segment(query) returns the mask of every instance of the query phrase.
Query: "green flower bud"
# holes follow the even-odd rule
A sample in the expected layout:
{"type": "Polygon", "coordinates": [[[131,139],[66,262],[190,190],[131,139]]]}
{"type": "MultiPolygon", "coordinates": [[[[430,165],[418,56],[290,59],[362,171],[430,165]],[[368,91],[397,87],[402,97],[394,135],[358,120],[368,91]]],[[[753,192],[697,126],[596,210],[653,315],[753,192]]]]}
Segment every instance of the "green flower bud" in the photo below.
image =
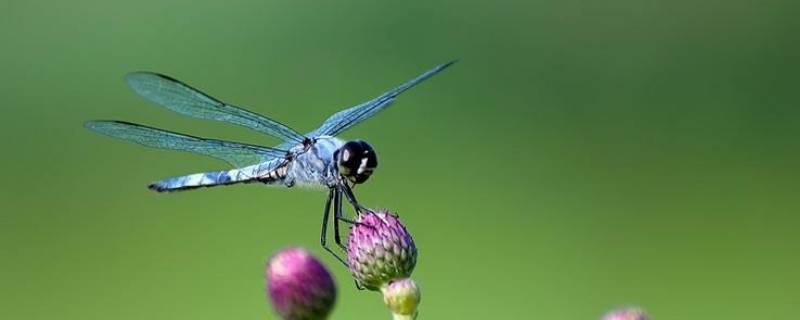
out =
{"type": "Polygon", "coordinates": [[[412,319],[416,316],[419,303],[421,298],[420,291],[416,283],[410,278],[389,281],[386,285],[381,288],[383,294],[384,302],[395,316],[404,316],[412,319]]]}

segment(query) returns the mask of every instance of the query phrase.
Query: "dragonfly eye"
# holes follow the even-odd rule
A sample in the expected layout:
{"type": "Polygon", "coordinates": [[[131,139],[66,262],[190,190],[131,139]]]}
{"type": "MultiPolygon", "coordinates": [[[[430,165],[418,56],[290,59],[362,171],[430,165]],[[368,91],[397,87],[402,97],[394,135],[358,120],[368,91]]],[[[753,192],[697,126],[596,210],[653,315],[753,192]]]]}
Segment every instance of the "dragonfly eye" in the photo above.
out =
{"type": "Polygon", "coordinates": [[[373,172],[377,165],[377,155],[369,144],[361,140],[354,140],[346,143],[338,150],[334,154],[339,174],[356,184],[365,182],[373,172]]]}

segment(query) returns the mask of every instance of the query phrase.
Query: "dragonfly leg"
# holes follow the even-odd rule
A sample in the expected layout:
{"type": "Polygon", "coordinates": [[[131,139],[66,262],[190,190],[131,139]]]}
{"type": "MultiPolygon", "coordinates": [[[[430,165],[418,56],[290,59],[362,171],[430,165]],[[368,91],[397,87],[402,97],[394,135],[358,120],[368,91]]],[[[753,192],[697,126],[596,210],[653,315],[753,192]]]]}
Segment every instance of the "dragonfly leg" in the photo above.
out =
{"type": "MultiPolygon", "coordinates": [[[[338,203],[335,204],[337,208],[335,220],[340,221],[347,223],[351,225],[365,226],[374,229],[374,226],[364,224],[350,219],[344,216],[343,212],[342,207],[341,199],[339,199],[338,203]]],[[[347,195],[347,189],[343,190],[338,191],[347,195]]],[[[368,209],[361,207],[363,212],[368,210],[368,209]]],[[[360,207],[357,203],[353,206],[360,207]]],[[[360,213],[357,208],[357,214],[361,214],[360,213]]],[[[343,245],[343,249],[346,250],[345,248],[343,245]]],[[[335,226],[336,228],[336,223],[335,226]]]]}
{"type": "MultiPolygon", "coordinates": [[[[353,225],[360,225],[362,224],[346,217],[345,218],[342,208],[342,204],[341,199],[338,204],[334,204],[337,206],[337,214],[336,219],[343,222],[353,225]]],[[[343,190],[339,190],[340,193],[344,193],[346,196],[346,192],[343,190]]],[[[357,213],[358,215],[358,210],[357,213]]]]}
{"type": "Polygon", "coordinates": [[[345,195],[350,203],[354,208],[358,215],[362,213],[362,211],[368,211],[370,210],[360,205],[357,201],[353,192],[351,188],[347,183],[343,183],[342,185],[342,189],[345,195]]]}
{"type": "Polygon", "coordinates": [[[353,280],[355,281],[356,288],[359,290],[363,290],[367,289],[357,280],[353,280]]]}
{"type": "MultiPolygon", "coordinates": [[[[320,241],[323,248],[331,254],[338,260],[348,268],[347,262],[338,255],[331,249],[327,245],[327,229],[329,221],[329,217],[331,208],[331,203],[334,197],[334,193],[338,194],[333,187],[331,188],[328,195],[324,210],[320,241]]],[[[336,236],[338,237],[338,233],[336,236]]]]}
{"type": "Polygon", "coordinates": [[[340,190],[334,188],[332,192],[334,192],[334,209],[334,234],[335,242],[343,251],[347,252],[347,247],[342,243],[339,228],[339,224],[340,220],[347,222],[342,209],[342,203],[341,194],[340,190]]]}

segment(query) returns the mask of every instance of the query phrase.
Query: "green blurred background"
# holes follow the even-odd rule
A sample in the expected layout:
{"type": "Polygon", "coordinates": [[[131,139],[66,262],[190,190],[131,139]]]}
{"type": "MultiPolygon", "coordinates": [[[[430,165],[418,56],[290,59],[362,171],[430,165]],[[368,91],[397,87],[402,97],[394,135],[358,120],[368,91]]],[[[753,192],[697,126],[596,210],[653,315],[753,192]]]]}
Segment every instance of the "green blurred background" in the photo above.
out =
{"type": "Polygon", "coordinates": [[[364,204],[398,210],[421,248],[415,277],[423,288],[422,319],[596,319],[611,307],[637,303],[659,319],[796,319],[800,306],[800,142],[798,8],[793,1],[561,1],[241,1],[0,1],[0,80],[3,183],[0,187],[0,319],[275,319],[264,295],[263,271],[265,258],[286,245],[300,245],[317,252],[335,273],[341,295],[333,319],[387,319],[379,294],[356,291],[347,271],[322,251],[317,241],[325,193],[249,185],[158,195],[144,187],[162,177],[227,167],[222,163],[195,155],[147,149],[94,134],[81,127],[89,119],[123,119],[192,134],[270,145],[277,141],[238,127],[183,117],[152,105],[132,93],[121,80],[127,71],[148,70],[170,74],[225,100],[271,116],[305,132],[336,110],[364,101],[440,63],[459,57],[460,63],[402,96],[390,110],[344,134],[344,138],[367,138],[379,153],[381,166],[370,181],[356,190],[364,204]]]}

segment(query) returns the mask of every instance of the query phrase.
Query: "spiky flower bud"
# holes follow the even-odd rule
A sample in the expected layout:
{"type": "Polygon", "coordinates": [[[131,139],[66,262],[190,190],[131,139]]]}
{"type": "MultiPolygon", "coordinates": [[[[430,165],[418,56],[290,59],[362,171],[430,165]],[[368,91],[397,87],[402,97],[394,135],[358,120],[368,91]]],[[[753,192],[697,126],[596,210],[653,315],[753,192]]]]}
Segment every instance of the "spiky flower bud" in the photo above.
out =
{"type": "Polygon", "coordinates": [[[274,308],[281,318],[287,320],[315,320],[326,319],[333,307],[336,299],[336,289],[334,281],[331,275],[318,259],[302,248],[287,248],[274,255],[268,262],[266,273],[266,278],[268,294],[274,308]]]}
{"type": "Polygon", "coordinates": [[[384,302],[389,308],[395,316],[395,318],[407,318],[412,319],[416,316],[419,303],[421,298],[419,289],[416,283],[411,278],[403,278],[405,279],[392,280],[387,285],[383,286],[381,290],[383,294],[384,302]]]}
{"type": "Polygon", "coordinates": [[[648,315],[641,308],[635,307],[627,307],[611,311],[604,316],[602,320],[649,320],[648,315]]]}
{"type": "Polygon", "coordinates": [[[405,227],[396,216],[385,210],[381,210],[373,212],[368,212],[359,216],[349,235],[348,244],[348,262],[350,270],[357,282],[365,288],[371,290],[378,290],[391,280],[409,277],[415,267],[417,255],[417,249],[411,236],[405,227]]]}

